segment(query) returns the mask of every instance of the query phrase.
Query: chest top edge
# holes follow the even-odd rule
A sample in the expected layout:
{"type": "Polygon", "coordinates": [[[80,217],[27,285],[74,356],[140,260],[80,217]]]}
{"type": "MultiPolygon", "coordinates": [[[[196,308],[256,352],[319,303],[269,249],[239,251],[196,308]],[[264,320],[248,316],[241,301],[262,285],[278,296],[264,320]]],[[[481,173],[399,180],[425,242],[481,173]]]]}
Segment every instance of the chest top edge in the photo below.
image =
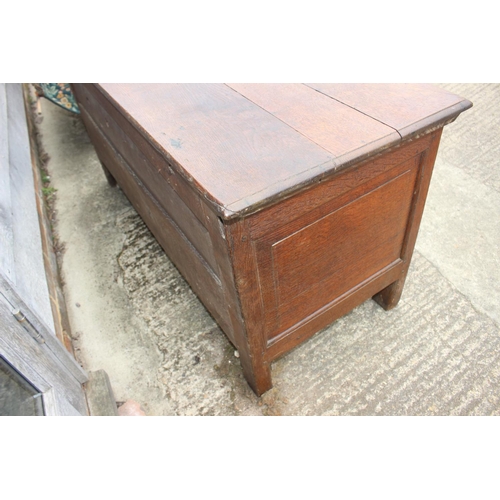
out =
{"type": "Polygon", "coordinates": [[[325,176],[334,174],[354,164],[446,125],[472,105],[469,101],[433,86],[392,84],[244,84],[163,84],[93,84],[96,88],[179,173],[195,191],[209,202],[222,219],[229,220],[250,214],[310,185],[325,176]],[[355,125],[349,134],[335,123],[337,117],[355,125]],[[328,134],[338,136],[338,141],[328,141],[328,134]],[[357,142],[350,138],[354,134],[360,135],[357,142]],[[366,122],[366,114],[373,118],[366,122]],[[315,94],[324,98],[320,102],[315,94]]]}

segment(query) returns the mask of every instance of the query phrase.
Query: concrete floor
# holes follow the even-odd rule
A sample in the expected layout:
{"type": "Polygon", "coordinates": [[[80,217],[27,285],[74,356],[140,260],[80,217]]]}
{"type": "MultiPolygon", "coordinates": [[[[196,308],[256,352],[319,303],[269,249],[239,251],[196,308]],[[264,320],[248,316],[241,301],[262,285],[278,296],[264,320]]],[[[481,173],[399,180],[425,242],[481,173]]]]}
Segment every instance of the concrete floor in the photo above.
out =
{"type": "Polygon", "coordinates": [[[445,129],[418,241],[403,298],[396,309],[388,313],[369,300],[272,365],[274,388],[258,399],[245,383],[233,347],[172,265],[120,190],[108,187],[94,151],[80,119],[44,100],[41,130],[44,147],[50,157],[48,165],[52,184],[57,190],[57,235],[65,248],[61,261],[64,287],[77,354],[88,371],[103,369],[108,373],[117,401],[137,400],[149,415],[500,415],[500,133],[500,84],[447,84],[442,86],[471,100],[475,105],[445,129]]]}

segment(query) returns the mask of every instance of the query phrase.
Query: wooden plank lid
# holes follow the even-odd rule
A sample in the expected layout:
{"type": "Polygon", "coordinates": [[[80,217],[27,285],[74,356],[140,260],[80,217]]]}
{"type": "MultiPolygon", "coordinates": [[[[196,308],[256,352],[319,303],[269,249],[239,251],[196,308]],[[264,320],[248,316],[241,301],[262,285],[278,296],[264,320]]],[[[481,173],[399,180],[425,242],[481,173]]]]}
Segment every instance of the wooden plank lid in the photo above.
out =
{"type": "Polygon", "coordinates": [[[331,173],[397,144],[404,140],[453,120],[463,111],[472,105],[469,101],[431,85],[411,84],[128,84],[98,84],[98,88],[167,159],[172,166],[203,196],[212,202],[222,217],[228,219],[253,212],[331,173]]]}

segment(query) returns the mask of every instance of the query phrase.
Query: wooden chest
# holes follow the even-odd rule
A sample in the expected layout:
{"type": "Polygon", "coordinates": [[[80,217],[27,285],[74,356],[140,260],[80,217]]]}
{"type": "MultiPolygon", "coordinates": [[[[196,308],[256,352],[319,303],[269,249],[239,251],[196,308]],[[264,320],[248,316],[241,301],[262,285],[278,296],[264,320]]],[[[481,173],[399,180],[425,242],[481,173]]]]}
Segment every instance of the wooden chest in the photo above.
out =
{"type": "Polygon", "coordinates": [[[73,84],[84,122],[110,182],[117,182],[169,256],[239,352],[245,377],[258,396],[272,387],[270,363],[371,296],[387,310],[398,304],[411,258],[443,126],[472,105],[469,101],[430,85],[377,84],[73,84]]]}

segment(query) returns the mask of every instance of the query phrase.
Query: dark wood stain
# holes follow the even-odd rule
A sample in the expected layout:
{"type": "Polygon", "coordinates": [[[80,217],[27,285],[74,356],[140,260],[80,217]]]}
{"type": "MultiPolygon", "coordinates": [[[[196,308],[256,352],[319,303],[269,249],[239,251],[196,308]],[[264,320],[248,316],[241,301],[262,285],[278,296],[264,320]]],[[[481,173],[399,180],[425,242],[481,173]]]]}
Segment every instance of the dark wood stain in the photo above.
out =
{"type": "Polygon", "coordinates": [[[339,84],[317,83],[308,85],[312,88],[344,104],[356,109],[393,128],[398,131],[403,139],[412,134],[441,122],[441,125],[453,119],[472,105],[469,101],[431,84],[393,84],[389,83],[371,84],[339,84]]]}
{"type": "Polygon", "coordinates": [[[415,243],[443,126],[472,104],[430,85],[250,84],[156,84],[152,85],[74,84],[74,89],[90,136],[111,183],[116,180],[176,266],[239,351],[243,374],[258,396],[272,387],[270,363],[370,297],[387,309],[394,308],[400,299],[415,243]]]}
{"type": "Polygon", "coordinates": [[[365,151],[371,151],[385,147],[399,141],[399,135],[394,129],[383,124],[367,115],[341,103],[302,84],[227,84],[232,88],[288,125],[298,132],[330,152],[336,158],[340,158],[354,151],[360,156],[365,151]],[[342,130],[342,134],[334,132],[342,130]]]}
{"type": "Polygon", "coordinates": [[[138,129],[162,151],[167,151],[173,163],[184,177],[191,180],[196,189],[222,207],[226,207],[253,194],[266,190],[271,185],[286,181],[294,175],[331,161],[332,155],[226,86],[221,84],[159,84],[137,85],[103,84],[101,87],[136,125],[138,129]],[[172,149],[172,140],[183,145],[172,149]]]}

